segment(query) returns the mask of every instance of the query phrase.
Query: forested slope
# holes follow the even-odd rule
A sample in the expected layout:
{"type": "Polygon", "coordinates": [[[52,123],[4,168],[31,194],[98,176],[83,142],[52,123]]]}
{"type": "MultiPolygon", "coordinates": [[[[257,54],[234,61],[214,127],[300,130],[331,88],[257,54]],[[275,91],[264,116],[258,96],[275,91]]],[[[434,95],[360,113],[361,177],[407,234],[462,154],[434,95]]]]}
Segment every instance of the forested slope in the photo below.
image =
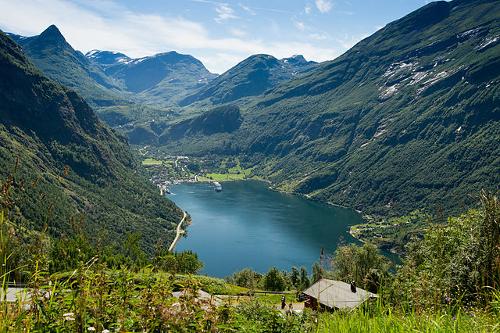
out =
{"type": "Polygon", "coordinates": [[[84,228],[94,238],[100,237],[106,242],[117,241],[126,233],[137,232],[143,235],[143,243],[150,251],[156,242],[160,237],[165,241],[173,238],[175,225],[181,216],[180,210],[172,203],[159,195],[159,191],[135,170],[136,163],[124,139],[100,122],[94,112],[80,96],[45,77],[24,55],[19,46],[4,34],[0,33],[0,177],[3,190],[0,196],[3,205],[9,206],[10,220],[31,229],[38,230],[47,229],[50,235],[70,234],[77,228],[84,228]]]}
{"type": "Polygon", "coordinates": [[[262,96],[250,106],[242,110],[243,122],[238,130],[229,135],[216,134],[180,140],[166,145],[167,149],[181,150],[200,155],[215,153],[244,156],[249,164],[258,164],[254,170],[277,184],[279,188],[295,191],[325,201],[348,206],[370,213],[384,214],[404,214],[416,208],[441,209],[459,211],[476,200],[470,196],[481,188],[498,189],[500,164],[500,88],[500,5],[498,1],[484,0],[457,0],[449,2],[434,2],[390,24],[359,43],[337,59],[323,63],[303,76],[285,83],[262,96]]]}

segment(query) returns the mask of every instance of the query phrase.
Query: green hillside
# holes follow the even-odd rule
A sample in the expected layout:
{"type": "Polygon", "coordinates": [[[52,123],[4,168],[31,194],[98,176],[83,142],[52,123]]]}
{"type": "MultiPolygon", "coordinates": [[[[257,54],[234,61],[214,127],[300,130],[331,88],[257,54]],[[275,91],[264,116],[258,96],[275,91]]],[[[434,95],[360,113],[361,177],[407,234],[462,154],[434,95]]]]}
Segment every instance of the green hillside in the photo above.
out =
{"type": "Polygon", "coordinates": [[[217,107],[198,116],[190,119],[179,122],[169,127],[167,132],[162,135],[159,139],[160,143],[187,137],[191,137],[200,134],[209,135],[219,133],[230,133],[235,131],[240,127],[242,120],[240,110],[237,106],[229,105],[217,107]]]}
{"type": "Polygon", "coordinates": [[[499,111],[500,49],[500,3],[490,0],[434,2],[388,25],[356,45],[337,59],[323,63],[304,75],[281,85],[252,102],[239,100],[233,103],[246,106],[242,110],[243,121],[239,129],[230,134],[217,134],[185,138],[167,144],[163,149],[173,152],[187,152],[199,155],[236,153],[248,166],[259,165],[258,173],[276,184],[280,189],[302,193],[319,200],[347,206],[377,215],[403,215],[417,208],[425,207],[430,210],[459,211],[476,200],[469,194],[477,193],[480,188],[498,189],[500,182],[500,146],[492,143],[500,141],[499,111]]]}
{"type": "Polygon", "coordinates": [[[1,32],[0,39],[0,181],[2,188],[1,203],[9,208],[10,214],[9,218],[20,227],[41,231],[46,229],[51,236],[67,235],[83,229],[94,239],[100,238],[108,242],[120,241],[126,234],[136,232],[142,235],[143,246],[151,252],[155,242],[161,240],[166,242],[174,238],[175,226],[182,214],[174,204],[160,196],[159,191],[136,170],[137,163],[133,157],[125,140],[100,122],[94,112],[80,96],[45,77],[23,54],[18,45],[1,32]]]}

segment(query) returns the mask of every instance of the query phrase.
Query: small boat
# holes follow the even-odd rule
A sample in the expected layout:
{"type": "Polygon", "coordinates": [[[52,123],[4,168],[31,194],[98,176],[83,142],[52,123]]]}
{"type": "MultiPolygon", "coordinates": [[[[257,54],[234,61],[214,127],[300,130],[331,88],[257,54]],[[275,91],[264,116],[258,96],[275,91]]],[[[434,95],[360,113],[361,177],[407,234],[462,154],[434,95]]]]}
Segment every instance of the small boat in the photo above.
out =
{"type": "Polygon", "coordinates": [[[217,192],[221,192],[222,190],[222,186],[219,182],[215,182],[213,183],[215,191],[217,192]]]}

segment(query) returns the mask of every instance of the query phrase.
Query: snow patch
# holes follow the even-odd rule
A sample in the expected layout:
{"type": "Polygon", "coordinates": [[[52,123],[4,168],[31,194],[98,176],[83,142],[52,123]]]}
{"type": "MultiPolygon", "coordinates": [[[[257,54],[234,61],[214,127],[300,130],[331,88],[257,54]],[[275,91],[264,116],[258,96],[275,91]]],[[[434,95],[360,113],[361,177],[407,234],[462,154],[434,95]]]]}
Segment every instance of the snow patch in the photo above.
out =
{"type": "Polygon", "coordinates": [[[375,139],[381,136],[388,131],[386,129],[382,127],[383,128],[378,129],[376,133],[374,134],[373,138],[375,139]]]}
{"type": "Polygon", "coordinates": [[[477,27],[466,31],[457,35],[458,38],[467,38],[472,36],[476,34],[482,30],[482,28],[481,27],[477,27]]]}
{"type": "Polygon", "coordinates": [[[141,63],[142,62],[150,58],[151,57],[144,57],[142,58],[134,59],[131,61],[130,62],[130,63],[135,64],[141,63]]]}
{"type": "Polygon", "coordinates": [[[495,45],[500,39],[500,38],[497,34],[497,36],[489,37],[483,40],[483,42],[475,49],[478,50],[482,50],[491,46],[495,45]]]}
{"type": "Polygon", "coordinates": [[[409,85],[414,85],[421,81],[429,75],[429,73],[427,72],[416,72],[412,77],[410,82],[409,85]]]}
{"type": "Polygon", "coordinates": [[[417,94],[420,94],[425,90],[439,81],[453,74],[447,71],[442,71],[435,76],[431,78],[424,82],[422,87],[417,90],[417,94]]]}
{"type": "Polygon", "coordinates": [[[391,78],[401,73],[411,71],[415,69],[415,67],[419,64],[416,62],[412,62],[408,63],[404,62],[398,62],[391,64],[384,74],[383,73],[383,77],[390,78],[391,78]]]}
{"type": "Polygon", "coordinates": [[[94,58],[96,55],[97,54],[101,52],[100,50],[92,50],[90,51],[85,55],[90,58],[94,58]]]}
{"type": "Polygon", "coordinates": [[[382,87],[378,90],[384,90],[380,93],[379,97],[380,99],[385,100],[391,97],[398,92],[398,84],[396,84],[385,88],[386,87],[382,87]]]}

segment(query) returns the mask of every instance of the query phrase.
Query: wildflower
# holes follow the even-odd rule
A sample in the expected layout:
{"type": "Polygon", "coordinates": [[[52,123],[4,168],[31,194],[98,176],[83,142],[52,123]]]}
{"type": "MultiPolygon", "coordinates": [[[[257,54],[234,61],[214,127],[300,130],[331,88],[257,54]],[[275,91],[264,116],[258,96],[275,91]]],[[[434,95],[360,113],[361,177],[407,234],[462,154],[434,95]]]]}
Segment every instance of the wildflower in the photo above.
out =
{"type": "Polygon", "coordinates": [[[109,333],[111,332],[107,329],[105,329],[101,332],[104,333],[109,333]]]}
{"type": "Polygon", "coordinates": [[[75,320],[74,315],[75,314],[71,312],[69,313],[64,313],[63,316],[64,320],[69,321],[73,321],[75,320]]]}
{"type": "Polygon", "coordinates": [[[90,331],[95,331],[96,329],[92,326],[90,326],[90,328],[89,326],[87,330],[90,331]]]}

